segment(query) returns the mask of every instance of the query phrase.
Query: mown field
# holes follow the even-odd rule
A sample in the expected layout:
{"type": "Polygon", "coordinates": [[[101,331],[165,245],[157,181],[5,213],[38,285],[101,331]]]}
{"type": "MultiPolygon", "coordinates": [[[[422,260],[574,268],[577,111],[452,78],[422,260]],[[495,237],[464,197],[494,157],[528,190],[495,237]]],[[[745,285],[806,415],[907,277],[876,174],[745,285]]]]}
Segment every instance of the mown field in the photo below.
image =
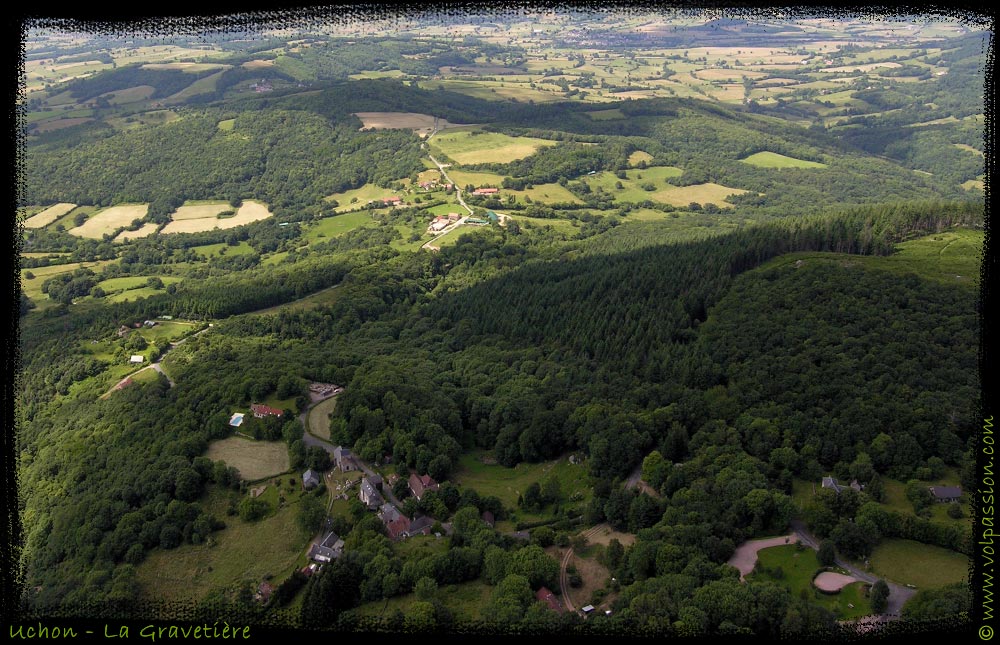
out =
{"type": "Polygon", "coordinates": [[[558,142],[542,139],[523,137],[513,137],[499,133],[476,131],[461,131],[441,134],[434,136],[430,144],[432,152],[444,154],[458,164],[471,164],[491,162],[496,163],[506,163],[529,156],[544,147],[554,146],[558,142]]]}
{"type": "Polygon", "coordinates": [[[329,440],[330,436],[330,417],[336,406],[337,397],[332,397],[315,405],[310,411],[308,417],[308,429],[310,433],[324,439],[329,440]]]}
{"type": "Polygon", "coordinates": [[[516,508],[518,495],[523,493],[529,485],[535,482],[542,483],[550,477],[555,477],[559,480],[564,498],[569,498],[575,493],[579,493],[583,502],[593,494],[586,473],[586,467],[580,464],[570,464],[566,458],[535,464],[522,463],[513,468],[509,468],[496,464],[484,463],[483,458],[489,454],[482,451],[475,451],[462,455],[452,479],[457,485],[472,487],[482,496],[497,496],[505,506],[516,508]]]}
{"type": "MultiPolygon", "coordinates": [[[[334,200],[338,203],[338,207],[334,210],[339,213],[343,213],[365,207],[369,201],[377,201],[394,196],[403,197],[398,191],[394,191],[390,189],[378,187],[373,184],[366,184],[359,188],[346,191],[342,193],[336,193],[326,197],[327,200],[334,200]]],[[[375,206],[382,208],[381,203],[375,206]]]]}
{"type": "MultiPolygon", "coordinates": [[[[468,622],[488,618],[481,615],[481,611],[488,603],[493,587],[481,581],[477,580],[454,585],[449,585],[439,588],[433,597],[451,611],[456,620],[468,622]]],[[[361,605],[354,610],[359,616],[377,616],[385,618],[392,616],[398,609],[405,615],[413,604],[418,601],[415,594],[411,593],[382,600],[369,602],[361,605]]]]}
{"type": "Polygon", "coordinates": [[[142,219],[148,211],[148,204],[123,204],[103,210],[93,215],[80,226],[70,229],[69,233],[77,236],[97,239],[101,239],[103,235],[112,233],[119,228],[130,225],[136,219],[142,219]]]}
{"type": "Polygon", "coordinates": [[[377,223],[365,210],[324,218],[312,225],[304,232],[303,237],[311,242],[338,236],[360,227],[371,226],[377,223]]]}
{"type": "Polygon", "coordinates": [[[950,584],[967,580],[970,561],[967,556],[947,549],[910,540],[886,539],[875,548],[870,558],[873,571],[877,574],[900,584],[911,584],[919,588],[936,588],[950,584]]]}
{"type": "Polygon", "coordinates": [[[206,456],[213,461],[222,460],[228,465],[237,468],[244,480],[254,480],[282,473],[289,469],[288,446],[283,442],[274,442],[256,441],[242,437],[234,436],[211,442],[206,456]]]}
{"type": "MultiPolygon", "coordinates": [[[[214,215],[206,215],[210,210],[220,207],[197,206],[192,208],[200,208],[200,212],[207,213],[201,218],[174,220],[169,223],[161,230],[161,234],[201,232],[216,229],[228,229],[253,222],[269,218],[273,215],[265,204],[252,200],[245,200],[237,211],[235,216],[226,218],[218,218],[216,214],[221,211],[216,210],[214,215]]],[[[228,210],[228,206],[220,210],[228,210]]]]}
{"type": "Polygon", "coordinates": [[[742,161],[758,167],[771,168],[825,168],[826,164],[798,159],[772,152],[765,151],[756,153],[745,158],[742,161]]]}
{"type": "Polygon", "coordinates": [[[155,233],[159,227],[158,224],[146,222],[140,228],[135,231],[123,231],[114,238],[114,242],[119,243],[126,242],[130,240],[146,237],[155,233]]]}
{"type": "Polygon", "coordinates": [[[40,212],[28,218],[24,222],[25,228],[41,228],[47,226],[76,208],[76,204],[68,203],[57,203],[46,208],[40,212]]]}

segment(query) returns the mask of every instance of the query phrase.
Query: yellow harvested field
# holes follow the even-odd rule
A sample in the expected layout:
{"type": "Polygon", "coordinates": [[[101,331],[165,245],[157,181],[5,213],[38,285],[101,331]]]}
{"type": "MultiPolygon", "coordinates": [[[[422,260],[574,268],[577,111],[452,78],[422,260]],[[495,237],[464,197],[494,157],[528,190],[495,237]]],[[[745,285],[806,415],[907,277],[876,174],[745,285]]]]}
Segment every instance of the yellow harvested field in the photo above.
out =
{"type": "Polygon", "coordinates": [[[100,96],[108,100],[113,105],[117,105],[144,100],[150,98],[155,91],[155,87],[148,85],[142,85],[124,89],[105,93],[100,96]]]}
{"type": "Polygon", "coordinates": [[[77,236],[98,239],[102,238],[104,234],[113,232],[120,227],[128,226],[133,220],[144,218],[148,210],[148,204],[126,204],[112,207],[96,213],[81,226],[70,229],[69,233],[77,236]]]}
{"type": "Polygon", "coordinates": [[[77,206],[71,203],[58,203],[51,206],[24,221],[25,228],[41,228],[50,224],[59,218],[68,213],[77,206]]]}
{"type": "Polygon", "coordinates": [[[240,66],[246,69],[255,69],[269,67],[274,67],[274,60],[252,60],[245,62],[240,66]]]}
{"type": "Polygon", "coordinates": [[[190,73],[197,73],[203,71],[221,69],[229,69],[231,65],[215,63],[174,62],[169,63],[149,63],[142,66],[143,69],[160,70],[181,70],[190,73]]]}
{"type": "Polygon", "coordinates": [[[114,238],[114,242],[124,242],[133,239],[146,237],[154,233],[157,229],[158,225],[154,223],[144,223],[141,228],[135,231],[122,231],[119,235],[114,238]]]}
{"type": "Polygon", "coordinates": [[[730,194],[742,194],[750,191],[726,187],[712,182],[696,185],[662,190],[650,195],[653,200],[677,206],[686,206],[692,202],[696,202],[701,204],[712,203],[720,207],[732,207],[723,200],[730,194]]]}
{"type": "Polygon", "coordinates": [[[161,230],[161,234],[201,232],[216,229],[228,229],[258,221],[272,216],[266,205],[262,203],[248,200],[244,202],[237,212],[235,217],[220,219],[214,216],[197,219],[189,219],[170,222],[161,230]]]}
{"type": "Polygon", "coordinates": [[[900,63],[889,61],[866,64],[841,66],[842,67],[822,68],[816,71],[823,73],[849,73],[857,71],[867,72],[877,68],[896,68],[901,67],[900,63]]]}
{"type": "Polygon", "coordinates": [[[227,202],[220,202],[208,204],[186,205],[180,206],[175,212],[171,214],[171,220],[176,221],[207,218],[213,218],[220,213],[228,210],[232,210],[227,202]]]}
{"type": "Polygon", "coordinates": [[[634,167],[641,162],[651,163],[653,159],[653,156],[645,151],[637,150],[630,154],[628,161],[630,167],[634,167]]]}
{"type": "Polygon", "coordinates": [[[747,70],[741,70],[714,68],[709,68],[692,72],[692,76],[704,80],[716,80],[736,82],[741,81],[743,76],[753,79],[768,76],[763,72],[747,70]]]}
{"type": "MultiPolygon", "coordinates": [[[[363,122],[363,128],[384,129],[409,129],[425,136],[433,131],[434,123],[434,117],[427,114],[395,112],[359,112],[354,114],[363,122]]],[[[451,127],[461,127],[474,124],[453,124],[444,119],[438,119],[438,129],[442,130],[451,127]]]]}
{"type": "Polygon", "coordinates": [[[254,480],[286,472],[290,466],[287,445],[281,441],[271,442],[257,441],[236,436],[221,440],[212,441],[205,456],[214,461],[222,460],[228,465],[236,468],[244,480],[254,480]]]}

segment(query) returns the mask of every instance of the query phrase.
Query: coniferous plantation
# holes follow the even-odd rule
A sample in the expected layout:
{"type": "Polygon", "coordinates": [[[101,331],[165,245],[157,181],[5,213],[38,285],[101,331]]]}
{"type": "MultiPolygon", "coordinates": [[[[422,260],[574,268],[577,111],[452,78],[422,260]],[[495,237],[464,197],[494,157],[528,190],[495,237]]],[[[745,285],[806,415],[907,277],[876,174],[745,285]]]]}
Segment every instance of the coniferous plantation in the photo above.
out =
{"type": "Polygon", "coordinates": [[[18,205],[20,368],[16,396],[20,603],[24,616],[216,621],[321,632],[700,635],[823,638],[874,630],[915,632],[969,616],[970,501],[979,410],[979,279],[984,233],[984,25],[969,19],[908,19],[908,29],[889,32],[861,17],[715,18],[705,15],[557,12],[541,14],[424,15],[404,22],[304,22],[280,33],[249,22],[244,33],[102,34],[38,22],[26,30],[22,105],[26,136],[18,205]]]}

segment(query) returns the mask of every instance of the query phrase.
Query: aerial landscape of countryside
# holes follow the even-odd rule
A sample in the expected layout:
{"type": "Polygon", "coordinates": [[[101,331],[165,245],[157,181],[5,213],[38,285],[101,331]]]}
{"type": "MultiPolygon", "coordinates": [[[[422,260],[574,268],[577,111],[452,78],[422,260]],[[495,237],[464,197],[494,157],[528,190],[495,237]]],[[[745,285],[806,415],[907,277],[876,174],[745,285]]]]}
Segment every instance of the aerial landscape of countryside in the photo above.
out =
{"type": "Polygon", "coordinates": [[[38,18],[24,21],[17,116],[23,137],[16,190],[18,367],[10,457],[13,605],[25,625],[102,616],[167,624],[222,624],[317,633],[411,634],[701,636],[820,640],[971,628],[978,443],[986,404],[979,371],[991,135],[985,88],[993,36],[990,16],[628,9],[524,7],[512,9],[351,13],[317,10],[181,21],[105,24],[38,18]]]}

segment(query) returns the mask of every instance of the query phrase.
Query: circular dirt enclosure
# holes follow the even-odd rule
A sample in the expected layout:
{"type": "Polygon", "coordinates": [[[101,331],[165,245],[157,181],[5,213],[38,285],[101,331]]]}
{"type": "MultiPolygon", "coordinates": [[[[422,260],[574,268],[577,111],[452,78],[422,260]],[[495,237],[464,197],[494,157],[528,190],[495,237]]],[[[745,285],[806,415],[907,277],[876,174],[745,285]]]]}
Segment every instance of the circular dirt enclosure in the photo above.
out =
{"type": "Polygon", "coordinates": [[[839,592],[844,587],[858,581],[856,578],[838,573],[832,572],[822,572],[813,580],[813,584],[821,591],[829,593],[839,592]]]}

